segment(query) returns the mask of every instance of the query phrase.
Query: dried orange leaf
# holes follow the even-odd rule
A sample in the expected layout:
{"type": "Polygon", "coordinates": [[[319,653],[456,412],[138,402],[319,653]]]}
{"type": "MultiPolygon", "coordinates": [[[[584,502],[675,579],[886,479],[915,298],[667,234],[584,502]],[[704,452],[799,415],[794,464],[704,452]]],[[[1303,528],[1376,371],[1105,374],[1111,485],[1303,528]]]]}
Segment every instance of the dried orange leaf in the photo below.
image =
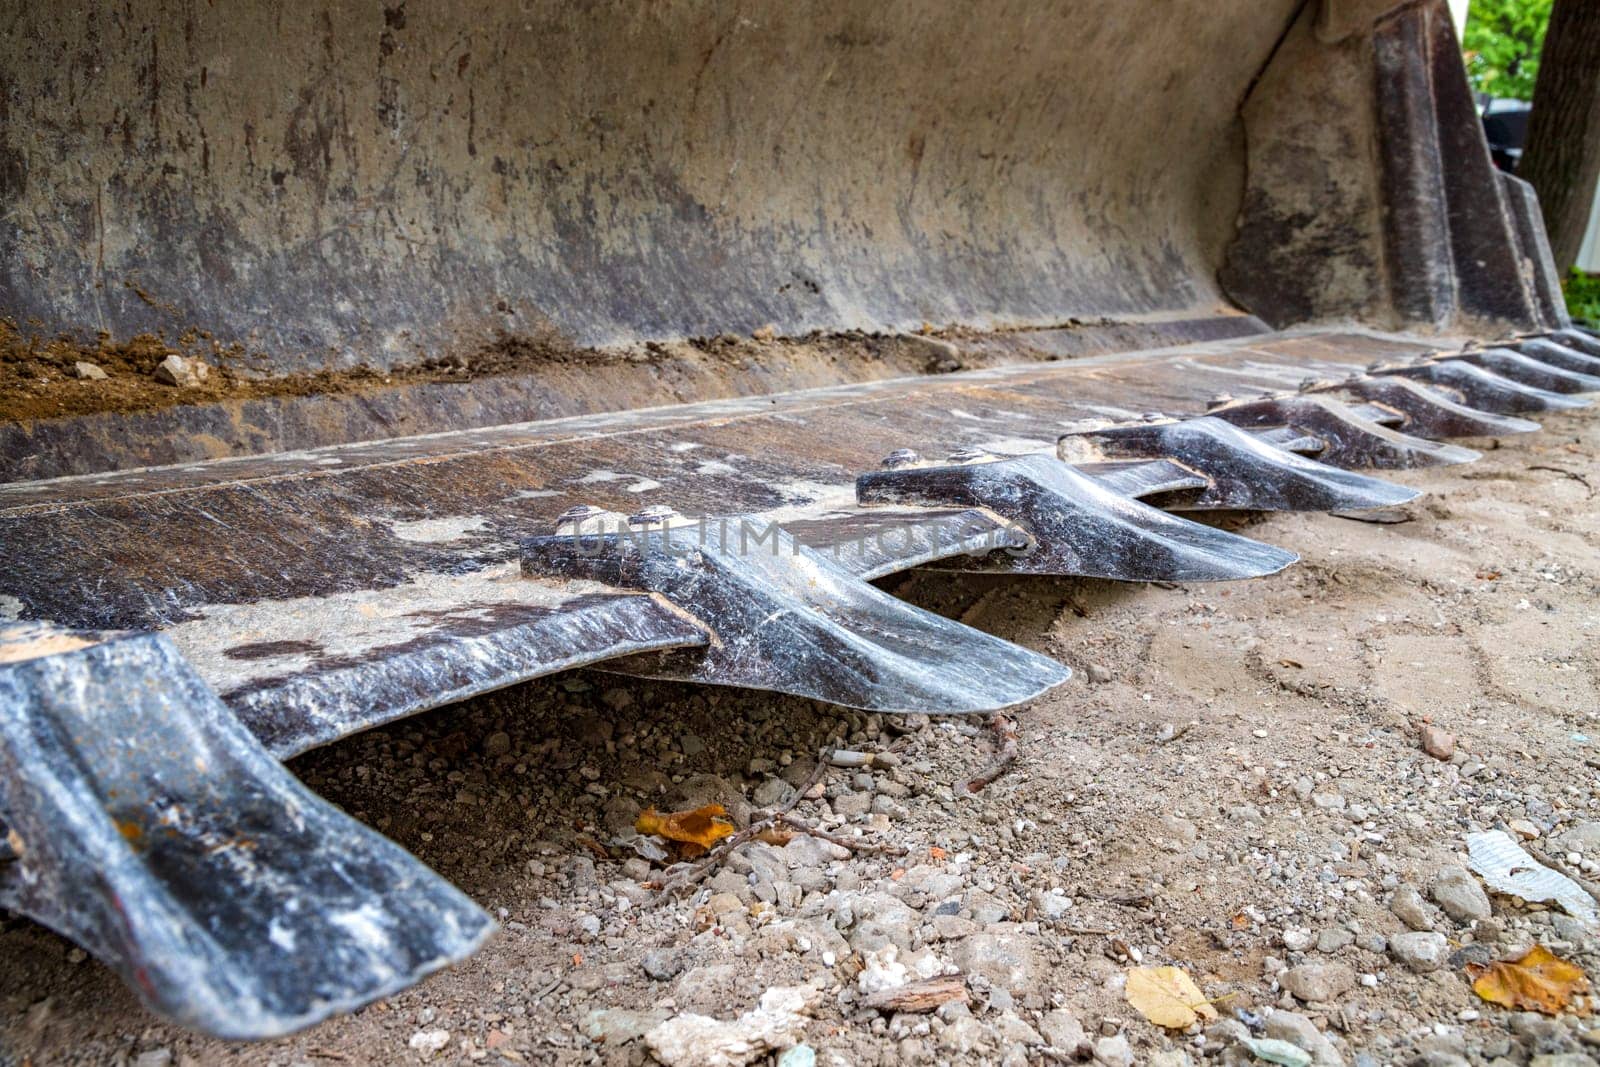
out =
{"type": "Polygon", "coordinates": [[[641,813],[636,822],[636,829],[639,833],[659,835],[673,841],[708,849],[720,839],[734,833],[734,826],[726,817],[726,810],[720,804],[711,804],[694,810],[662,814],[651,808],[641,813]]]}
{"type": "Polygon", "coordinates": [[[1515,962],[1496,961],[1486,965],[1470,964],[1465,969],[1473,981],[1473,989],[1484,1000],[1518,1010],[1536,1010],[1553,1016],[1570,1007],[1574,995],[1587,993],[1590,987],[1587,977],[1579,967],[1554,955],[1542,946],[1536,946],[1515,962]]]}
{"type": "Polygon", "coordinates": [[[1168,1029],[1185,1029],[1200,1019],[1215,1020],[1219,1015],[1186,972],[1176,966],[1132,968],[1126,974],[1125,996],[1128,1002],[1151,1023],[1168,1029]]]}

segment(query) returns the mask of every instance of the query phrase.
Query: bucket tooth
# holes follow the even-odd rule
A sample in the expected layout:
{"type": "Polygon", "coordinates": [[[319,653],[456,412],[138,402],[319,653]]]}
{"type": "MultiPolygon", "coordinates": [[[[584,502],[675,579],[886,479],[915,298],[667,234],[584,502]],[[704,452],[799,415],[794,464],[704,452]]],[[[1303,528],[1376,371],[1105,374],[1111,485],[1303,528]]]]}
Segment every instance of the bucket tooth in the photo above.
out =
{"type": "Polygon", "coordinates": [[[857,477],[857,500],[864,505],[901,504],[981,506],[1015,523],[1032,536],[1033,544],[973,562],[969,569],[1094,577],[1128,581],[1209,581],[1244,579],[1272,574],[1298,560],[1297,554],[1171,515],[1121,495],[1091,477],[1050,456],[1034,455],[980,462],[878,471],[857,477]]]}
{"type": "Polygon", "coordinates": [[[79,943],[119,973],[152,1012],[228,1040],[280,1036],[394,992],[473,952],[494,927],[488,915],[413,857],[309,792],[240,725],[163,635],[85,634],[29,624],[0,628],[0,819],[8,829],[15,857],[0,866],[0,906],[20,911],[79,943]]]}
{"type": "Polygon", "coordinates": [[[1600,357],[1589,354],[1575,345],[1548,338],[1530,338],[1517,343],[1512,350],[1539,362],[1590,377],[1600,376],[1600,357]]]}
{"type": "MultiPolygon", "coordinates": [[[[773,524],[755,528],[747,522],[729,520],[706,537],[698,527],[537,537],[522,542],[522,567],[525,575],[585,579],[658,594],[711,630],[708,647],[609,661],[602,669],[626,674],[777,691],[877,712],[964,713],[990,711],[1027,701],[1067,681],[1071,670],[1044,656],[913,606],[883,592],[773,524]]],[[[1007,544],[1015,533],[1002,529],[1007,544]]]]}
{"type": "Polygon", "coordinates": [[[1253,436],[1264,443],[1285,451],[1307,456],[1317,455],[1324,447],[1324,440],[1314,435],[1305,433],[1292,427],[1281,426],[1251,431],[1253,436]]]}
{"type": "Polygon", "coordinates": [[[1429,360],[1424,362],[1375,367],[1368,373],[1377,378],[1390,377],[1422,382],[1448,390],[1460,396],[1463,403],[1474,409],[1500,414],[1530,413],[1577,409],[1589,406],[1590,401],[1573,396],[1529,386],[1480,366],[1458,360],[1440,361],[1429,360]]]}
{"type": "MultiPolygon", "coordinates": [[[[1100,463],[1102,457],[1090,457],[1079,469],[1119,495],[1137,499],[1178,495],[1188,499],[1211,485],[1210,480],[1198,471],[1165,457],[1141,458],[1136,461],[1100,463]]],[[[1071,457],[1062,452],[1062,458],[1072,463],[1071,457]]]]}
{"type": "Polygon", "coordinates": [[[1108,459],[1167,457],[1204,475],[1210,484],[1201,492],[1174,505],[1177,510],[1238,509],[1273,511],[1315,511],[1377,508],[1403,504],[1419,495],[1416,490],[1311,460],[1269,445],[1252,434],[1218,418],[1202,417],[1186,420],[1110,427],[1063,436],[1058,447],[1062,459],[1075,462],[1095,457],[1108,459]]]}
{"type": "Polygon", "coordinates": [[[1401,469],[1469,462],[1480,457],[1471,450],[1400,433],[1365,418],[1345,404],[1324,396],[1284,395],[1226,404],[1210,410],[1206,413],[1247,429],[1285,425],[1320,438],[1325,445],[1316,457],[1321,462],[1342,468],[1401,469]]]}
{"type": "Polygon", "coordinates": [[[1440,357],[1441,361],[1457,361],[1479,366],[1523,384],[1562,394],[1600,392],[1600,378],[1560,368],[1506,348],[1492,348],[1476,351],[1468,351],[1440,357]]]}
{"type": "Polygon", "coordinates": [[[1589,331],[1577,328],[1569,328],[1550,332],[1548,338],[1552,341],[1591,356],[1600,357],[1600,337],[1589,331]]]}
{"type": "Polygon", "coordinates": [[[1454,437],[1492,436],[1537,431],[1541,426],[1533,421],[1478,410],[1455,401],[1439,392],[1399,377],[1358,377],[1316,388],[1312,392],[1349,394],[1398,412],[1404,416],[1400,429],[1405,433],[1432,440],[1454,437]]]}

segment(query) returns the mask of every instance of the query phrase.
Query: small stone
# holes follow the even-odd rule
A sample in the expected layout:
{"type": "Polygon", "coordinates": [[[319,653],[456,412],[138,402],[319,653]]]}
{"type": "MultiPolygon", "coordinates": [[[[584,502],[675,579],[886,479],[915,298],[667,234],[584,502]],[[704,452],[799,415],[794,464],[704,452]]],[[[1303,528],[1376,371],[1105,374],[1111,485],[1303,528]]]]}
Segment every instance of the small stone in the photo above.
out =
{"type": "Polygon", "coordinates": [[[767,779],[755,788],[752,794],[754,804],[762,808],[773,808],[785,803],[794,792],[794,787],[781,778],[773,777],[767,779]]]}
{"type": "Polygon", "coordinates": [[[1303,952],[1309,950],[1315,942],[1315,937],[1309,929],[1294,927],[1289,927],[1284,930],[1280,938],[1285,948],[1292,952],[1303,952]]]}
{"type": "Polygon", "coordinates": [[[1321,931],[1317,940],[1317,950],[1323,953],[1332,954],[1354,943],[1356,934],[1342,926],[1331,926],[1321,931]]]}
{"type": "Polygon", "coordinates": [[[860,792],[842,795],[833,799],[831,805],[836,815],[847,818],[852,818],[865,815],[871,810],[872,797],[864,792],[860,792]]]}
{"type": "Polygon", "coordinates": [[[1170,1049],[1153,1053],[1145,1062],[1147,1067],[1192,1067],[1193,1061],[1187,1052],[1181,1049],[1170,1049]]]}
{"type": "Polygon", "coordinates": [[[171,354],[161,361],[153,375],[157,382],[174,387],[190,388],[198,386],[207,376],[209,369],[205,363],[197,360],[188,360],[176,354],[171,354]]]}
{"type": "Polygon", "coordinates": [[[1456,741],[1454,736],[1436,725],[1426,724],[1421,727],[1421,741],[1424,752],[1436,759],[1443,761],[1449,761],[1455,753],[1456,741]]]}
{"type": "Polygon", "coordinates": [[[1509,821],[1508,826],[1514,833],[1527,840],[1537,839],[1540,835],[1540,830],[1534,823],[1525,819],[1514,819],[1509,821]]]}
{"type": "Polygon", "coordinates": [[[1416,888],[1410,885],[1402,885],[1395,892],[1390,903],[1390,910],[1408,927],[1414,931],[1433,931],[1436,921],[1436,916],[1416,888]]]}
{"type": "Polygon", "coordinates": [[[1127,1038],[1120,1034],[1113,1036],[1100,1038],[1093,1045],[1093,1056],[1095,1061],[1108,1067],[1132,1067],[1135,1061],[1133,1052],[1127,1038]]]}
{"type": "Polygon", "coordinates": [[[1099,663],[1091,663],[1086,666],[1086,674],[1089,681],[1095,684],[1106,684],[1113,680],[1113,674],[1109,669],[1099,663]]]}
{"type": "Polygon", "coordinates": [[[645,954],[641,961],[641,967],[646,976],[655,981],[666,981],[675,977],[684,970],[684,962],[680,953],[669,950],[656,950],[645,954]]]}
{"type": "Polygon", "coordinates": [[[966,974],[982,976],[995,986],[1019,995],[1031,991],[1037,975],[1034,947],[1025,936],[1018,934],[979,933],[960,940],[953,954],[957,966],[966,974]]]}
{"type": "Polygon", "coordinates": [[[776,1067],[814,1067],[816,1060],[816,1051],[806,1044],[798,1044],[784,1051],[777,1059],[776,1067]]]}
{"type": "Polygon", "coordinates": [[[1302,1002],[1328,1003],[1353,988],[1356,980],[1354,972],[1348,967],[1335,963],[1312,963],[1290,968],[1281,978],[1281,985],[1302,1002]]]}
{"type": "Polygon", "coordinates": [[[429,1029],[415,1032],[411,1036],[408,1042],[408,1047],[414,1050],[426,1053],[434,1053],[443,1049],[450,1043],[450,1031],[443,1029],[429,1029]]]}
{"type": "Polygon", "coordinates": [[[1243,1023],[1231,1018],[1221,1018],[1204,1029],[1204,1037],[1207,1048],[1225,1049],[1235,1045],[1250,1037],[1250,1030],[1243,1023]]]}
{"type": "Polygon", "coordinates": [[[1041,1018],[1039,1029],[1050,1046],[1072,1055],[1088,1042],[1088,1038],[1080,1022],[1071,1011],[1057,1009],[1047,1013],[1041,1018]]]}
{"type": "Polygon", "coordinates": [[[1600,853],[1600,822],[1583,822],[1570,827],[1560,835],[1559,840],[1564,848],[1582,853],[1600,853]]]}
{"type": "Polygon", "coordinates": [[[1343,1058],[1327,1037],[1306,1016],[1291,1012],[1276,1011],[1266,1021],[1265,1032],[1266,1038],[1284,1041],[1311,1054],[1312,1063],[1320,1067],[1343,1067],[1343,1058]]]}
{"type": "Polygon", "coordinates": [[[94,363],[83,361],[79,361],[74,364],[74,372],[76,377],[81,380],[106,380],[109,376],[101,367],[94,363]]]}
{"type": "Polygon", "coordinates": [[[490,758],[496,758],[508,754],[511,749],[511,740],[508,732],[498,731],[487,736],[483,742],[483,750],[485,755],[490,758]]]}
{"type": "Polygon", "coordinates": [[[1008,1045],[1019,1044],[1034,1046],[1045,1044],[1044,1038],[1017,1015],[1008,1013],[1002,1016],[995,1024],[1002,1042],[1008,1045]]]}
{"type": "Polygon", "coordinates": [[[1446,866],[1439,871],[1431,888],[1432,899],[1452,918],[1463,923],[1490,918],[1492,912],[1491,903],[1486,893],[1474,877],[1468,871],[1456,866],[1446,866]]]}
{"type": "Polygon", "coordinates": [[[1392,955],[1414,972],[1425,973],[1437,970],[1444,962],[1448,949],[1448,942],[1443,934],[1435,932],[1409,932],[1394,935],[1389,942],[1389,948],[1392,955]]]}
{"type": "Polygon", "coordinates": [[[671,1017],[671,1012],[659,1010],[596,1009],[584,1016],[580,1028],[587,1038],[610,1047],[616,1047],[639,1038],[671,1017]]]}

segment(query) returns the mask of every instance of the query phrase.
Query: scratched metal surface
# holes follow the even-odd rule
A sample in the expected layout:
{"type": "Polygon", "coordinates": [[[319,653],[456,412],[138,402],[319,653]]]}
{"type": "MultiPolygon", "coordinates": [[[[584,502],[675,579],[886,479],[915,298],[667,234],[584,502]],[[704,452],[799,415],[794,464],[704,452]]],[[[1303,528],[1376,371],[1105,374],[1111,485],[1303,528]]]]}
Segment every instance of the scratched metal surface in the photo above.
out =
{"type": "Polygon", "coordinates": [[[390,994],[475,951],[495,927],[486,913],[404,850],[315,796],[257,743],[162,635],[66,635],[45,626],[0,625],[0,805],[15,857],[0,867],[0,906],[28,915],[83,945],[116,970],[149,1008],[180,1023],[231,1039],[275,1037],[390,994]]]}
{"type": "MultiPolygon", "coordinates": [[[[0,612],[88,629],[167,629],[207,681],[282,755],[382,720],[523,678],[633,652],[701,644],[704,631],[652,600],[568,581],[499,578],[521,539],[552,533],[556,516],[579,503],[629,515],[654,504],[684,513],[827,525],[861,515],[854,503],[854,479],[896,448],[912,448],[933,459],[965,447],[1012,455],[1054,453],[1058,436],[1072,425],[1136,418],[1146,411],[1197,414],[1215,393],[1288,388],[1307,376],[1345,374],[1371,360],[1429,352],[1427,343],[1352,333],[1211,344],[1054,364],[558,420],[208,463],[0,486],[0,612]],[[475,668],[450,674],[440,663],[467,661],[475,668]]],[[[889,548],[851,564],[857,574],[873,576],[926,561],[928,553],[889,548]]],[[[1154,468],[1142,479],[1153,491],[1172,481],[1171,469],[1154,468]]],[[[1126,487],[1142,478],[1106,470],[1126,487]]]]}

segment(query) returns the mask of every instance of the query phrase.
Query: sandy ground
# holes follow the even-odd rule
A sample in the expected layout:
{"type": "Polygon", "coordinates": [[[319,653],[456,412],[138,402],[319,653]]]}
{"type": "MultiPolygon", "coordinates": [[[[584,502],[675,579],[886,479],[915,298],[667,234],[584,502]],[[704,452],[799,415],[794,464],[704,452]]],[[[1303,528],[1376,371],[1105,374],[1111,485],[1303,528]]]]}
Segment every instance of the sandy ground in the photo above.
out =
{"type": "Polygon", "coordinates": [[[1104,1062],[1250,1062],[1241,1034],[1289,1036],[1329,1063],[1514,1062],[1590,1048],[1589,1021],[1517,1014],[1478,1000],[1459,964],[1544,944],[1600,977],[1600,941],[1565,916],[1494,897],[1491,918],[1458,922],[1424,902],[1412,919],[1445,935],[1451,958],[1424,974],[1399,961],[1390,940],[1408,929],[1390,908],[1394,895],[1430,897],[1438,870],[1459,863],[1465,832],[1498,827],[1539,834],[1529,846],[1583,874],[1582,844],[1600,854],[1600,776],[1594,647],[1600,576],[1600,418],[1549,417],[1544,434],[1487,443],[1480,463],[1398,476],[1428,492],[1397,525],[1281,514],[1249,523],[1248,534],[1301,551],[1304,562],[1271,579],[1217,586],[1144,586],[913,573],[884,583],[905,598],[1063,659],[1078,671],[1071,684],[1018,714],[1021,761],[972,798],[955,786],[990,760],[994,739],[981,722],[867,716],[765,694],[634,681],[593,672],[548,679],[366,734],[298,760],[293,768],[315,789],[402,843],[500,917],[503,930],[477,957],[394,998],[282,1041],[245,1047],[199,1039],[151,1018],[110,973],[66,942],[22,919],[0,918],[0,1063],[649,1063],[641,1031],[686,1010],[731,1019],[771,987],[812,984],[816,1002],[802,1036],[819,1063],[1068,1062],[1097,1048],[1104,1062]],[[883,767],[829,770],[821,799],[801,801],[797,815],[904,854],[839,850],[810,838],[752,846],[688,897],[656,907],[640,882],[660,876],[626,844],[638,808],[721,801],[742,821],[807,777],[817,752],[831,742],[890,755],[883,767]],[[1232,1023],[1172,1033],[1146,1023],[1122,995],[1133,962],[1183,966],[1232,1023]],[[890,1014],[861,1007],[863,961],[891,974],[896,964],[963,972],[969,1001],[933,1014],[890,1014]],[[1457,755],[1441,762],[1420,749],[1424,721],[1455,736],[1457,755]]]}

